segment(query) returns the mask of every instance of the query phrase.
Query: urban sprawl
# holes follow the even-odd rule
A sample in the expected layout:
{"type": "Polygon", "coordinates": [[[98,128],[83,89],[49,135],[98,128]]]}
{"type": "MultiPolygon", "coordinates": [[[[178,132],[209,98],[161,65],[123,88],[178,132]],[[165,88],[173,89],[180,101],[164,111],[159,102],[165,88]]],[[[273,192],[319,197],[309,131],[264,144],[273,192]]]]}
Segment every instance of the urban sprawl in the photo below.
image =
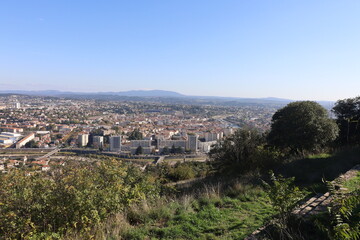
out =
{"type": "MultiPolygon", "coordinates": [[[[196,156],[205,156],[216,142],[232,134],[236,128],[248,126],[256,128],[264,132],[269,129],[271,117],[277,108],[273,106],[254,105],[232,106],[206,105],[169,104],[147,101],[114,101],[31,96],[21,95],[2,95],[0,99],[0,147],[3,151],[0,161],[0,171],[7,171],[12,168],[30,164],[39,170],[48,171],[51,167],[50,161],[52,154],[56,154],[60,151],[98,152],[124,156],[141,156],[146,157],[183,155],[196,156]],[[44,155],[36,157],[26,153],[36,149],[44,155]]],[[[53,164],[64,164],[64,161],[52,161],[53,164]]]]}

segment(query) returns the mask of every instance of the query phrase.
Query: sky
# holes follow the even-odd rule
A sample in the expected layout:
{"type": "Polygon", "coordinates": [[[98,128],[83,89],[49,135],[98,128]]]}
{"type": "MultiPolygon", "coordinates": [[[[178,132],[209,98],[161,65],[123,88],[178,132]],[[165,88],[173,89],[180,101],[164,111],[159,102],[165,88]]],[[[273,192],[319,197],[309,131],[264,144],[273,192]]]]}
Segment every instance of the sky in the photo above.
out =
{"type": "Polygon", "coordinates": [[[157,89],[175,91],[188,95],[242,97],[275,97],[299,100],[335,100],[353,97],[360,95],[360,1],[306,0],[262,0],[133,0],[129,1],[93,0],[2,0],[0,4],[0,90],[55,90],[89,92],[157,89]]]}

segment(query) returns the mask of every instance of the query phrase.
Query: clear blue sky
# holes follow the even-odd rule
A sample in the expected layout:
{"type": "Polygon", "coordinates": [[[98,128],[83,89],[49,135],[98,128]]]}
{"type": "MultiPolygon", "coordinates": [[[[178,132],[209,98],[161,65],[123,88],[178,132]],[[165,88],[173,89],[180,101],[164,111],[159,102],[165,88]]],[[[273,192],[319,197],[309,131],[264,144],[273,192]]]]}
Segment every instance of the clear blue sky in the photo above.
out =
{"type": "Polygon", "coordinates": [[[360,95],[360,1],[316,1],[296,0],[292,1],[252,0],[217,1],[153,0],[110,1],[86,0],[48,0],[44,1],[22,0],[2,0],[0,4],[0,89],[42,90],[47,89],[78,91],[122,91],[136,89],[156,89],[171,90],[191,95],[247,97],[278,97],[294,99],[335,100],[360,95]]]}

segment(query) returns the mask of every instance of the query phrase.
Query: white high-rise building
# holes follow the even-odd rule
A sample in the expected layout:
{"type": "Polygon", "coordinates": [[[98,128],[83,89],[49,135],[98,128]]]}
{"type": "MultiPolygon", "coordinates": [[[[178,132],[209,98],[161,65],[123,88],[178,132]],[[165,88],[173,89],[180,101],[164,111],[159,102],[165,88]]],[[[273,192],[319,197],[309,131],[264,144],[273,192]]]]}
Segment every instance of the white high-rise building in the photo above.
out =
{"type": "Polygon", "coordinates": [[[111,136],[110,139],[110,151],[113,152],[120,152],[121,150],[121,136],[111,136]]]}
{"type": "Polygon", "coordinates": [[[220,139],[220,135],[221,134],[217,133],[206,132],[205,135],[205,140],[206,142],[215,141],[220,139]]]}
{"type": "Polygon", "coordinates": [[[18,109],[21,107],[21,106],[19,102],[15,102],[13,106],[13,108],[18,109]]]}
{"type": "Polygon", "coordinates": [[[218,142],[217,141],[213,141],[201,142],[199,140],[199,150],[200,152],[209,153],[213,145],[214,145],[218,142]]]}
{"type": "Polygon", "coordinates": [[[223,132],[226,137],[232,135],[234,133],[234,129],[232,128],[226,128],[226,130],[225,128],[223,132]]]}
{"type": "Polygon", "coordinates": [[[87,134],[81,134],[79,135],[78,136],[78,145],[81,147],[83,147],[87,145],[89,140],[89,135],[87,134]]]}

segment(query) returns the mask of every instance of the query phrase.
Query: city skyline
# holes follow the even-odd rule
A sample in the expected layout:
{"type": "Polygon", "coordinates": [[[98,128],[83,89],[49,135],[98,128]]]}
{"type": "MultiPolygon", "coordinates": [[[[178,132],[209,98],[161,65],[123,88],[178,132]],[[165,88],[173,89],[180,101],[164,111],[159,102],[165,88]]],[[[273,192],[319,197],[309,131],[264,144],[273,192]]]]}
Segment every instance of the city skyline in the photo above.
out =
{"type": "Polygon", "coordinates": [[[192,96],[211,96],[253,98],[275,97],[298,100],[336,100],[358,96],[360,87],[359,74],[360,33],[356,30],[360,22],[360,2],[316,1],[287,2],[281,1],[266,2],[218,1],[174,1],[170,2],[156,1],[123,2],[111,1],[104,3],[89,1],[63,2],[33,1],[1,2],[0,9],[0,32],[4,37],[0,38],[0,90],[54,90],[78,92],[110,92],[157,89],[173,91],[192,96]]]}

